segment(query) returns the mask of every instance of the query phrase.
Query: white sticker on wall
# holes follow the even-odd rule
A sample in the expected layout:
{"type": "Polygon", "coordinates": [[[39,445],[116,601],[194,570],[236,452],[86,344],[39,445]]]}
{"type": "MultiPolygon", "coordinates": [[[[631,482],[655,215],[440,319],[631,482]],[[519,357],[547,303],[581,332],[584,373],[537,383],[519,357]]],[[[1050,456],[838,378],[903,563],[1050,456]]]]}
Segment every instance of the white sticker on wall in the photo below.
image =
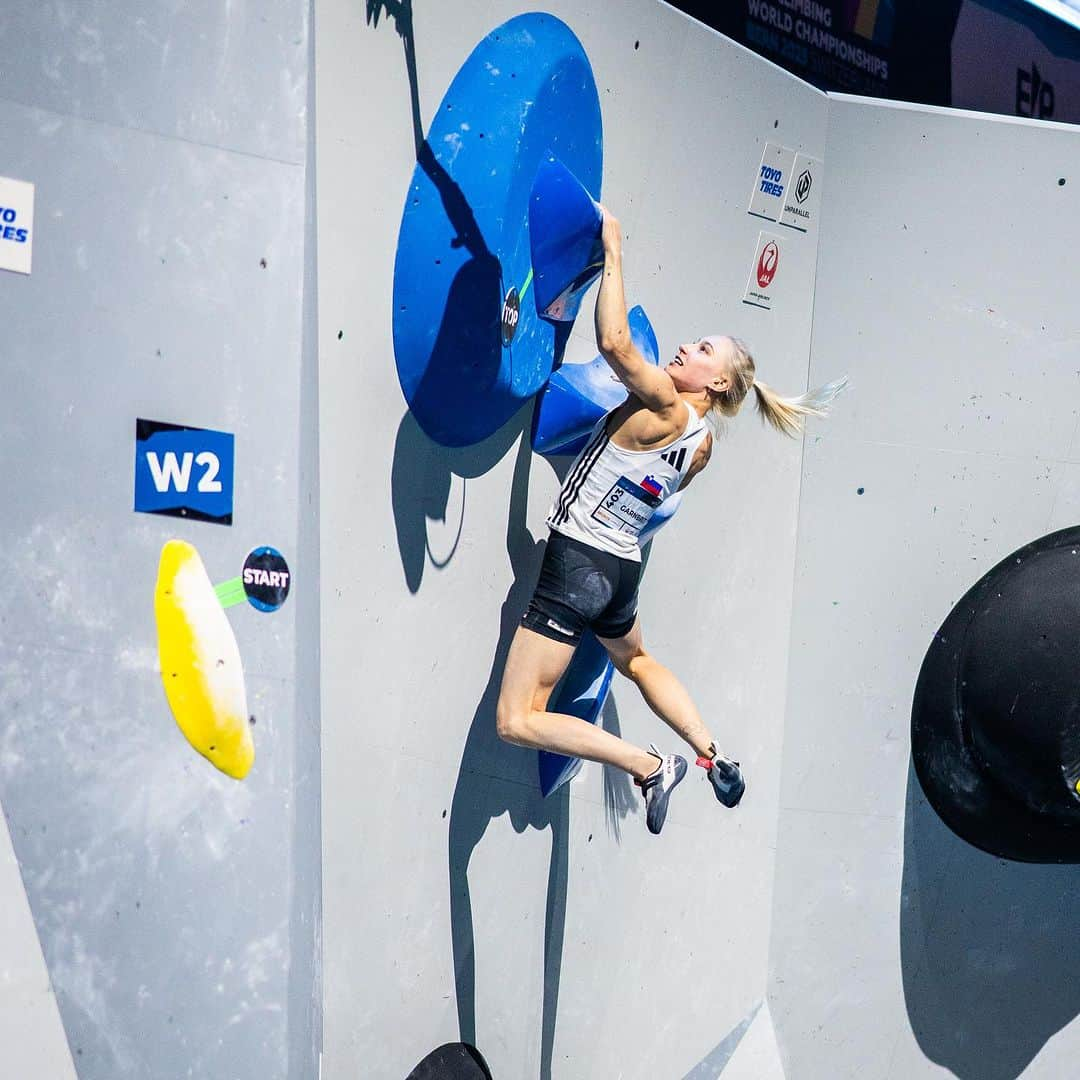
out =
{"type": "Polygon", "coordinates": [[[773,221],[777,220],[783,212],[787,186],[796,154],[794,150],[772,143],[767,143],[763,152],[748,210],[750,214],[766,218],[773,221]]]}
{"type": "Polygon", "coordinates": [[[26,274],[31,273],[31,266],[34,196],[34,184],[0,176],[0,268],[26,274]]]}
{"type": "Polygon", "coordinates": [[[781,237],[764,232],[759,232],[759,237],[753,265],[748,280],[743,302],[771,310],[774,297],[777,276],[780,269],[782,242],[781,237]]]}
{"type": "Polygon", "coordinates": [[[791,181],[787,188],[780,224],[807,231],[815,227],[820,204],[823,163],[819,160],[800,153],[796,156],[791,172],[791,181]]]}

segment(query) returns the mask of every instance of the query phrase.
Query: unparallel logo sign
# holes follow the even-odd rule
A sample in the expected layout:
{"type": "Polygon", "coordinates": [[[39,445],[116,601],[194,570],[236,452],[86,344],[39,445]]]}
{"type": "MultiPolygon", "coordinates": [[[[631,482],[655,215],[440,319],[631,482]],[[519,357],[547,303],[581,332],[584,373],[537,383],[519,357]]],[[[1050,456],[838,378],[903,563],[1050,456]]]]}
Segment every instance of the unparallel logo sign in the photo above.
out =
{"type": "Polygon", "coordinates": [[[806,232],[814,228],[818,214],[821,199],[823,164],[820,160],[800,153],[795,159],[792,169],[792,179],[779,221],[783,225],[806,232]]]}

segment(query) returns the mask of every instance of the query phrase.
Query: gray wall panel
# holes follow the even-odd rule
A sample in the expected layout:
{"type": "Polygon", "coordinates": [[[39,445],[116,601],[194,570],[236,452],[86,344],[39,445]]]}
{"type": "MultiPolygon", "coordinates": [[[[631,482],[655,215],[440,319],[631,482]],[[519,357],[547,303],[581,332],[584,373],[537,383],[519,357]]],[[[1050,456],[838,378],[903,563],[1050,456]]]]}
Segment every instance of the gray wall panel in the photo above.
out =
{"type": "Polygon", "coordinates": [[[248,0],[224,4],[207,0],[145,4],[107,0],[73,3],[62,0],[9,0],[0,16],[0,45],[6,58],[0,73],[0,98],[76,116],[297,163],[305,161],[308,8],[298,0],[259,3],[248,0]]]}
{"type": "Polygon", "coordinates": [[[1075,128],[841,98],[830,99],[826,186],[814,321],[812,378],[841,366],[853,376],[849,404],[808,443],[803,475],[770,972],[770,1000],[789,1076],[870,1078],[1052,1076],[1074,1041],[1080,1001],[1051,944],[1075,933],[1077,907],[1061,885],[1068,872],[995,860],[955,838],[929,808],[910,770],[910,709],[915,680],[934,633],[960,596],[1009,551],[1078,519],[1080,501],[1074,459],[1080,383],[1075,315],[1077,277],[1071,253],[1080,243],[1076,176],[1080,135],[1075,128]]]}
{"type": "MultiPolygon", "coordinates": [[[[565,799],[539,800],[534,755],[496,742],[492,712],[509,638],[532,587],[556,476],[520,442],[521,416],[479,448],[450,452],[428,444],[407,414],[394,369],[390,327],[393,264],[402,207],[415,160],[403,47],[391,19],[366,27],[357,5],[327,0],[318,9],[322,645],[327,1076],[404,1075],[425,1053],[449,1039],[475,1040],[498,1076],[677,1075],[690,1069],[748,1015],[764,993],[800,448],[744,417],[736,424],[653,557],[641,605],[647,639],[686,679],[719,734],[746,765],[754,794],[735,815],[723,815],[695,770],[658,843],[642,827],[639,798],[626,779],[588,765],[565,799]],[[715,965],[712,944],[738,951],[737,974],[715,965]],[[627,1031],[655,1032],[639,1047],[627,1047],[627,1031]]],[[[581,37],[597,78],[605,128],[604,199],[624,222],[629,301],[645,304],[665,351],[694,335],[725,328],[751,339],[764,379],[790,394],[806,387],[815,239],[792,234],[789,294],[771,315],[740,304],[762,222],[744,212],[767,137],[821,153],[825,98],[659,4],[634,0],[613,16],[609,5],[547,5],[581,37]]],[[[426,124],[462,61],[488,31],[526,6],[502,2],[415,8],[414,25],[420,113],[426,124]]],[[[609,720],[640,745],[665,735],[631,687],[617,683],[609,720]]],[[[590,300],[583,309],[568,358],[592,358],[590,300]]]]}
{"type": "MultiPolygon", "coordinates": [[[[812,424],[806,451],[741,417],[654,553],[640,605],[650,645],[681,674],[751,781],[739,812],[722,814],[695,769],[658,841],[644,833],[637,793],[623,776],[588,765],[566,794],[545,804],[535,788],[535,755],[497,742],[491,716],[507,643],[534,579],[555,472],[522,442],[527,410],[482,446],[450,453],[427,442],[406,413],[393,366],[390,318],[396,233],[413,163],[411,106],[401,39],[386,12],[370,27],[363,4],[319,0],[319,183],[307,169],[311,3],[124,7],[15,2],[0,17],[5,174],[37,182],[35,275],[0,275],[8,380],[0,411],[6,478],[0,537],[12,565],[0,590],[0,797],[74,1065],[82,1079],[158,1076],[316,1077],[321,1043],[321,874],[327,891],[326,1077],[402,1075],[436,1044],[463,1037],[479,1044],[499,1077],[682,1075],[768,1003],[790,1077],[1060,1077],[1070,1068],[1080,1007],[1064,942],[1078,920],[1068,869],[1012,866],[972,850],[937,821],[909,770],[909,695],[931,634],[963,591],[1008,550],[1076,520],[1080,507],[1080,407],[1077,403],[1075,129],[822,95],[653,0],[548,6],[580,36],[596,73],[605,125],[604,199],[624,222],[629,300],[645,304],[665,352],[684,337],[724,329],[749,339],[764,380],[787,392],[849,372],[855,386],[828,424],[812,424]],[[256,723],[256,768],[242,785],[219,775],[189,748],[170,718],[157,669],[152,593],[159,549],[170,535],[196,543],[215,582],[234,575],[249,548],[268,541],[286,552],[297,587],[278,615],[231,610],[256,723]],[[237,436],[236,523],[230,528],[132,514],[133,424],[136,415],[232,430],[237,436]],[[752,178],[767,138],[826,157],[822,241],[787,233],[786,287],[772,313],[740,304],[758,230],[782,231],[744,213],[752,178]]],[[[528,7],[511,0],[416,6],[419,112],[426,125],[460,63],[488,29],[528,7]]],[[[47,1001],[26,1021],[33,1066],[0,1049],[0,1071],[61,1068],[68,1052],[47,1001]]],[[[640,745],[665,734],[628,685],[618,681],[604,721],[640,745]]],[[[25,920],[4,925],[4,950],[43,988],[25,920]]],[[[567,351],[571,362],[593,357],[588,303],[567,351]]]]}
{"type": "Polygon", "coordinates": [[[297,657],[314,656],[314,643],[297,641],[298,600],[308,569],[298,527],[304,210],[304,168],[6,103],[0,107],[13,175],[37,181],[35,273],[27,279],[5,274],[0,302],[7,337],[9,389],[0,406],[9,471],[0,535],[15,563],[3,586],[0,792],[79,1077],[253,1076],[315,1075],[311,1007],[318,878],[294,846],[310,843],[318,796],[302,735],[314,739],[312,705],[297,729],[297,657]],[[189,747],[172,721],[157,668],[153,594],[160,548],[173,535],[195,543],[214,582],[238,575],[246,551],[267,541],[284,551],[298,579],[292,600],[275,616],[262,616],[245,604],[229,613],[244,663],[258,757],[243,784],[223,777],[189,747]],[[217,428],[236,434],[235,523],[231,528],[132,513],[136,416],[217,428]],[[290,938],[303,931],[306,939],[294,953],[290,938]]]}
{"type": "MultiPolygon", "coordinates": [[[[25,544],[28,574],[7,584],[16,600],[51,616],[40,637],[56,645],[113,645],[130,627],[110,603],[109,583],[100,577],[63,575],[59,556],[108,547],[129,572],[164,532],[195,538],[213,581],[236,575],[246,552],[262,541],[295,550],[296,402],[299,386],[301,252],[294,241],[303,216],[303,170],[7,105],[1,111],[14,148],[12,171],[42,179],[37,188],[35,273],[27,279],[7,275],[0,301],[23,332],[8,339],[7,352],[16,392],[5,400],[7,429],[33,458],[15,477],[9,496],[12,514],[3,525],[25,544]],[[235,525],[230,529],[193,527],[179,520],[132,515],[135,416],[227,430],[236,434],[235,525]],[[45,579],[55,588],[33,600],[45,579]],[[73,513],[73,495],[87,501],[73,513]]],[[[291,642],[295,610],[288,604],[272,619],[262,620],[261,632],[244,659],[248,670],[283,675],[277,634],[291,642]]],[[[157,571],[155,549],[149,588],[157,571]]]]}
{"type": "MultiPolygon", "coordinates": [[[[5,1072],[14,1076],[46,1075],[61,1080],[74,1080],[76,1074],[58,1010],[52,985],[42,954],[6,821],[0,818],[0,909],[3,913],[0,931],[3,937],[3,960],[0,964],[0,1038],[3,1046],[2,1061],[5,1072]]],[[[0,753],[12,754],[11,745],[6,745],[0,753]]]]}
{"type": "MultiPolygon", "coordinates": [[[[294,765],[292,852],[288,1038],[288,1076],[302,1079],[318,1077],[322,1041],[321,926],[321,792],[319,658],[319,536],[317,284],[314,146],[314,125],[307,127],[307,162],[305,169],[304,260],[301,363],[298,397],[299,435],[297,538],[297,563],[303,574],[296,597],[294,765]]],[[[313,112],[314,79],[308,81],[308,113],[313,112]]],[[[314,40],[308,37],[310,67],[313,71],[314,40]]]]}

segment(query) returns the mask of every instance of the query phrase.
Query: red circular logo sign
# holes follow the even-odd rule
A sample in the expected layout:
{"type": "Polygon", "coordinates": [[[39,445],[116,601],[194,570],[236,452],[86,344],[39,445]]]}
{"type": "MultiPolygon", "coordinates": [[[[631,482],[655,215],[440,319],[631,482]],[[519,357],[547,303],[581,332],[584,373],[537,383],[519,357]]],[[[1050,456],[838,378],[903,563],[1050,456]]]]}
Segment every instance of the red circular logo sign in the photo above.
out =
{"type": "Polygon", "coordinates": [[[778,245],[773,241],[769,241],[762,250],[757,267],[757,282],[760,288],[767,288],[773,280],[777,271],[779,255],[778,245]]]}

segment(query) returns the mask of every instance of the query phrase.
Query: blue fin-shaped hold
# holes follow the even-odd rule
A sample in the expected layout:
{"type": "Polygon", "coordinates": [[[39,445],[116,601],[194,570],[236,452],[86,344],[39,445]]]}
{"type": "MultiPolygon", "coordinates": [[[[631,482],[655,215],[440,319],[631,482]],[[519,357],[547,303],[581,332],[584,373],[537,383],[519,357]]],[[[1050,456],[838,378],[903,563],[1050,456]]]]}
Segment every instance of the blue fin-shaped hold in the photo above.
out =
{"type": "MultiPolygon", "coordinates": [[[[553,711],[578,717],[590,723],[598,723],[611,683],[613,667],[604,648],[591,633],[586,632],[572,659],[556,699],[549,707],[553,711]]],[[[543,795],[547,797],[574,776],[580,769],[582,763],[580,759],[542,750],[538,754],[539,779],[543,795]]]]}
{"type": "Polygon", "coordinates": [[[540,315],[553,321],[572,322],[576,318],[583,295],[603,269],[603,249],[601,239],[602,213],[586,189],[570,170],[555,157],[540,163],[532,186],[528,213],[530,244],[536,307],[540,315]]]}
{"type": "MultiPolygon", "coordinates": [[[[625,400],[628,392],[601,355],[586,364],[564,364],[551,375],[534,411],[532,431],[532,448],[540,454],[576,454],[586,436],[600,418],[625,400]]],[[[646,314],[641,306],[636,306],[627,313],[633,343],[651,364],[658,364],[658,346],[655,334],[646,314]]]]}

